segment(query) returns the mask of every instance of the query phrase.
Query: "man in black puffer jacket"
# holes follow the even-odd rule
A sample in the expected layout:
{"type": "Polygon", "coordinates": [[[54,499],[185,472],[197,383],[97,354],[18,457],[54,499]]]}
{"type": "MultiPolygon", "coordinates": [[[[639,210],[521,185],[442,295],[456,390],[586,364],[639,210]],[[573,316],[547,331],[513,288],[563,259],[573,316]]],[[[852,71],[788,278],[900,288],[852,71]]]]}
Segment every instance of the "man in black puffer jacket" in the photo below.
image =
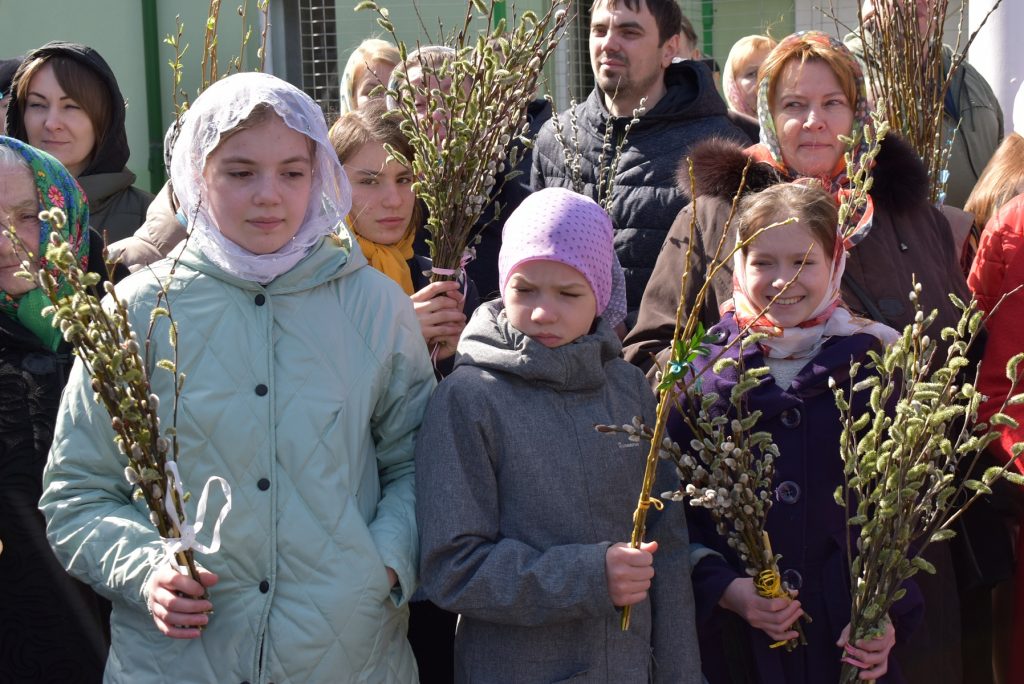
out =
{"type": "Polygon", "coordinates": [[[603,156],[606,168],[634,112],[643,98],[645,111],[630,131],[614,176],[613,202],[610,211],[615,229],[616,251],[625,273],[628,311],[627,326],[632,327],[640,301],[668,229],[686,202],[675,185],[675,174],[679,161],[693,145],[712,136],[745,144],[752,142],[727,116],[727,110],[716,90],[709,69],[699,61],[672,61],[678,54],[682,14],[675,0],[596,0],[591,8],[590,57],[597,85],[586,101],[558,116],[568,147],[579,151],[579,177],[583,187],[574,187],[563,149],[551,121],[542,128],[534,147],[531,180],[534,190],[552,186],[570,187],[598,200],[597,182],[606,127],[612,126],[612,150],[603,156]],[[573,114],[579,131],[577,141],[571,140],[573,114]]]}

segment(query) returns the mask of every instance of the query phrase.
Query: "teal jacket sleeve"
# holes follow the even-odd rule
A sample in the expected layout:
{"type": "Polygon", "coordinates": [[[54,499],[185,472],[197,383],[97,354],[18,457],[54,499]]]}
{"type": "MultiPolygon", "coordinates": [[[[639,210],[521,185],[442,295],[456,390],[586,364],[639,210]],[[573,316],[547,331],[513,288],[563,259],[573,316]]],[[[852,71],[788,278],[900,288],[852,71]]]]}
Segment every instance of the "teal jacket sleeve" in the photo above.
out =
{"type": "Polygon", "coordinates": [[[376,449],[381,492],[375,518],[369,525],[370,532],[385,564],[396,572],[399,582],[392,594],[395,603],[400,604],[412,597],[417,585],[417,565],[419,552],[415,513],[415,470],[413,456],[415,441],[428,401],[436,383],[427,349],[411,306],[400,309],[394,321],[393,348],[385,351],[389,356],[383,371],[383,388],[374,410],[371,427],[376,449]]]}
{"type": "Polygon", "coordinates": [[[58,558],[71,574],[111,600],[133,603],[147,610],[146,585],[151,572],[161,561],[163,551],[157,532],[149,520],[144,502],[132,502],[131,488],[124,475],[126,462],[118,452],[107,412],[94,399],[89,377],[81,361],[76,360],[57,415],[54,439],[43,477],[43,493],[39,506],[47,521],[47,536],[58,558]]]}

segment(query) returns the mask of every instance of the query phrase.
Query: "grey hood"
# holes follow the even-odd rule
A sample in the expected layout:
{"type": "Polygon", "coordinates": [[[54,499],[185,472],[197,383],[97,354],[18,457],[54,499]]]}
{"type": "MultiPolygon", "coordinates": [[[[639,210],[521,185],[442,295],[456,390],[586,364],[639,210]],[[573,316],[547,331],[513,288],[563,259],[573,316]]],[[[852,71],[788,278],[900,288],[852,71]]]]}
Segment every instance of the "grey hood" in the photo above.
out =
{"type": "Polygon", "coordinates": [[[606,382],[605,364],[621,356],[621,343],[613,330],[603,319],[599,319],[592,333],[583,336],[571,343],[552,349],[532,339],[511,325],[500,299],[480,305],[467,325],[460,340],[455,366],[473,366],[514,375],[526,381],[546,385],[558,390],[571,391],[596,389],[606,382]]]}

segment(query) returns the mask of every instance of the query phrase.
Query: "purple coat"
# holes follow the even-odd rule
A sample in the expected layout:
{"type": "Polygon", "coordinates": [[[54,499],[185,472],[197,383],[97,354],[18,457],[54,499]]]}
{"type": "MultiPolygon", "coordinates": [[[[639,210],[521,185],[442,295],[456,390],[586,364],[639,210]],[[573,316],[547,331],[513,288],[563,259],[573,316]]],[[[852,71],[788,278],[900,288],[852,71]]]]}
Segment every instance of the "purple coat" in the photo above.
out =
{"type": "MultiPolygon", "coordinates": [[[[843,463],[838,453],[840,430],[839,415],[827,383],[830,376],[842,385],[848,381],[851,360],[866,360],[866,353],[879,344],[873,336],[861,334],[827,340],[819,354],[798,373],[789,389],[781,389],[769,374],[747,396],[749,411],[760,410],[763,414],[757,429],[771,432],[782,456],[775,463],[775,494],[766,525],[775,554],[781,554],[780,569],[784,579],[800,585],[799,600],[814,622],[804,627],[809,645],[788,653],[783,649],[768,649],[772,639],[717,604],[728,585],[736,578],[746,576],[738,557],[727,547],[706,509],[690,508],[687,514],[692,544],[700,543],[722,555],[706,555],[692,570],[702,662],[709,683],[746,682],[789,684],[839,681],[841,651],[834,645],[850,618],[850,600],[845,511],[834,502],[833,492],[843,481],[843,463]]],[[[898,638],[905,637],[920,619],[921,603],[917,590],[908,583],[908,594],[892,611],[898,638]]],[[[705,392],[716,392],[721,398],[711,411],[719,413],[729,410],[728,397],[738,378],[735,368],[718,375],[709,371],[702,379],[705,392]]],[[[690,440],[688,429],[676,413],[667,425],[673,439],[684,445],[690,440]]],[[[731,313],[711,330],[726,334],[723,345],[737,336],[738,329],[731,313]]],[[[765,366],[761,352],[754,347],[742,353],[746,368],[765,366]]],[[[902,682],[891,656],[889,674],[882,682],[902,682]]],[[[725,355],[739,359],[739,344],[725,355]]]]}

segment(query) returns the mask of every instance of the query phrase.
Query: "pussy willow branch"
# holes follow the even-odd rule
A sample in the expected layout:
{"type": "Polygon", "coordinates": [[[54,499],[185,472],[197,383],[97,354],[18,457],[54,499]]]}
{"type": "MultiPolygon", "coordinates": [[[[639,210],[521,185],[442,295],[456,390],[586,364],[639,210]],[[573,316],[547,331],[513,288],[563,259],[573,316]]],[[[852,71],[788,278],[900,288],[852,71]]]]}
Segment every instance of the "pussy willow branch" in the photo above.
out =
{"type": "MultiPolygon", "coordinates": [[[[662,448],[667,422],[677,390],[674,386],[661,390],[655,416],[655,424],[651,434],[642,487],[633,517],[634,524],[630,542],[630,547],[639,548],[646,532],[646,522],[657,465],[662,448]]],[[[685,292],[690,277],[697,222],[696,199],[693,199],[689,229],[690,235],[685,255],[684,266],[675,318],[673,337],[670,346],[670,362],[678,362],[676,349],[678,341],[691,339],[699,321],[708,288],[720,269],[724,266],[724,261],[714,260],[708,276],[699,291],[696,300],[684,319],[684,311],[687,305],[685,292]]],[[[716,250],[716,255],[720,254],[734,218],[737,199],[735,198],[716,250]]],[[[736,242],[728,258],[748,244],[769,227],[760,229],[747,240],[736,242]]],[[[629,629],[631,612],[630,606],[625,606],[622,613],[621,626],[624,631],[629,629]]],[[[692,160],[687,158],[692,197],[696,198],[696,191],[692,160]]],[[[735,196],[740,196],[745,186],[747,168],[745,168],[735,196]]],[[[738,341],[738,337],[720,351],[721,356],[738,341]]],[[[794,277],[777,296],[781,295],[799,275],[799,271],[794,277]]]]}
{"type": "MultiPolygon", "coordinates": [[[[1012,421],[1003,413],[1008,405],[1024,402],[1024,396],[1015,395],[1018,379],[1017,368],[1024,354],[1012,358],[1005,371],[1011,388],[989,425],[974,424],[982,398],[975,388],[981,369],[975,370],[974,383],[958,384],[960,371],[970,363],[966,355],[986,320],[973,301],[966,304],[951,296],[963,313],[956,328],[946,328],[941,335],[949,343],[943,364],[935,369],[937,343],[922,332],[935,320],[936,312],[923,316],[918,303],[919,283],[911,296],[917,312],[915,322],[905,328],[900,340],[883,354],[871,352],[872,363],[879,375],[857,383],[852,382],[844,393],[849,396],[870,390],[869,410],[875,413],[873,420],[865,413],[855,420],[850,403],[835,389],[844,427],[841,446],[846,464],[845,487],[835,495],[840,505],[856,505],[856,516],[848,516],[848,540],[855,524],[861,526],[857,544],[861,556],[851,565],[851,641],[878,635],[891,607],[903,592],[898,586],[922,569],[934,573],[934,569],[922,556],[931,544],[954,536],[949,526],[1000,477],[1023,484],[1024,478],[1008,470],[1013,463],[987,469],[979,480],[968,479],[956,484],[954,477],[957,466],[969,458],[973,467],[980,453],[999,436],[992,427],[1012,421]],[[895,409],[886,412],[895,391],[895,409]],[[969,489],[973,492],[963,504],[959,503],[969,489]]],[[[842,682],[853,682],[859,671],[844,666],[842,682]]]]}
{"type": "Polygon", "coordinates": [[[486,5],[478,0],[468,7],[462,30],[456,35],[455,55],[444,58],[439,66],[410,62],[406,46],[397,36],[387,10],[370,0],[360,3],[356,9],[376,11],[378,24],[396,40],[402,62],[387,96],[402,118],[402,126],[416,155],[410,161],[389,147],[388,152],[401,163],[411,166],[417,179],[412,189],[427,206],[431,254],[435,268],[434,280],[457,277],[436,271],[461,271],[464,254],[478,233],[479,218],[499,188],[498,175],[508,166],[509,146],[514,138],[521,137],[526,125],[526,108],[547,58],[552,54],[563,32],[569,0],[555,0],[542,16],[525,11],[511,31],[503,20],[487,35],[472,40],[469,32],[474,10],[493,20],[494,4],[486,5]],[[414,86],[407,77],[413,66],[422,69],[424,86],[414,86]],[[421,117],[415,105],[416,99],[425,100],[427,115],[421,117]],[[431,83],[450,80],[451,88],[444,92],[431,83]]]}

